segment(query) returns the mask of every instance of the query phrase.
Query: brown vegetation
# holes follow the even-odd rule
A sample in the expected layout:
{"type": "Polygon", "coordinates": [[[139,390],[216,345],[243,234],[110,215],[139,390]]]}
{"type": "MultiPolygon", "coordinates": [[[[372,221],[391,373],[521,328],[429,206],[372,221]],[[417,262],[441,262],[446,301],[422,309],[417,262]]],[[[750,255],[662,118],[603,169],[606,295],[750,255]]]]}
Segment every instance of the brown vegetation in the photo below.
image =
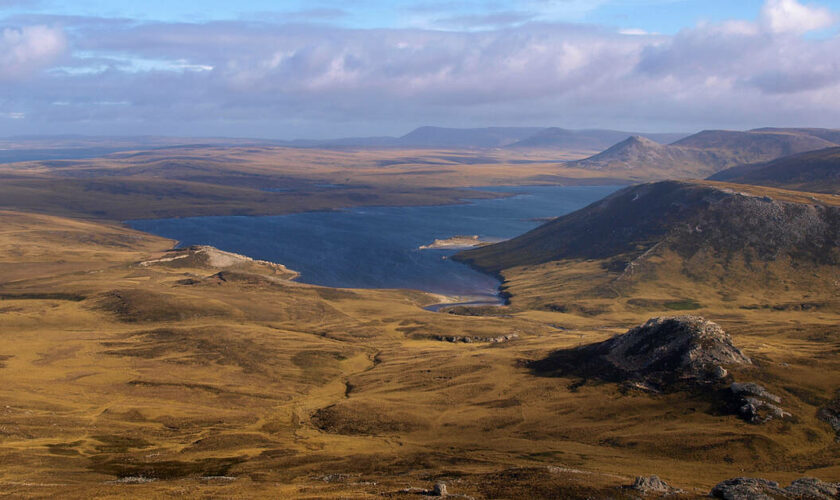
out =
{"type": "Polygon", "coordinates": [[[193,258],[186,266],[140,265],[167,257],[170,242],[117,227],[46,216],[3,212],[0,245],[6,260],[0,291],[0,353],[4,353],[2,437],[3,485],[12,495],[113,496],[158,496],[180,491],[215,496],[369,497],[398,494],[409,487],[428,492],[437,481],[446,482],[449,493],[478,497],[627,496],[634,476],[655,473],[692,495],[707,493],[717,482],[746,473],[786,483],[806,474],[834,481],[840,476],[834,430],[818,415],[835,394],[840,344],[832,329],[838,318],[835,303],[820,289],[803,296],[801,288],[757,290],[725,296],[713,285],[698,285],[686,279],[637,284],[632,295],[611,296],[583,294],[612,273],[597,262],[553,262],[505,271],[513,302],[504,315],[462,316],[423,311],[436,298],[415,292],[327,289],[290,282],[268,267],[221,271],[193,258]],[[731,369],[739,380],[756,380],[779,396],[796,420],[755,425],[719,412],[716,402],[686,393],[658,394],[630,390],[609,382],[581,382],[577,376],[538,377],[527,364],[556,350],[603,340],[689,299],[701,314],[720,323],[755,364],[731,369]],[[439,342],[434,336],[509,337],[508,342],[439,342]],[[566,304],[551,309],[538,304],[566,304]]]}
{"type": "Polygon", "coordinates": [[[591,172],[561,169],[545,156],[512,169],[517,153],[497,152],[499,163],[444,159],[430,168],[432,152],[320,152],[280,149],[225,149],[219,172],[230,167],[232,183],[212,179],[215,150],[197,147],[197,168],[185,158],[166,164],[163,153],[50,165],[34,163],[3,166],[2,203],[38,212],[0,211],[0,396],[0,483],[10,496],[137,497],[165,496],[351,498],[427,495],[443,482],[447,492],[480,498],[635,497],[645,493],[628,485],[662,485],[633,478],[656,474],[687,497],[705,496],[720,481],[739,476],[763,477],[786,485],[803,476],[840,480],[840,454],[834,429],[840,362],[836,197],[735,184],[671,182],[635,187],[512,241],[467,252],[469,260],[504,277],[511,304],[503,308],[460,308],[447,315],[423,310],[440,299],[414,291],[338,290],[296,283],[293,270],[203,248],[171,252],[171,241],[132,231],[113,223],[76,220],[42,213],[119,217],[271,212],[370,203],[438,203],[462,195],[450,187],[555,181],[561,176],[597,183],[591,172]],[[793,416],[754,425],[729,412],[709,393],[635,388],[610,377],[583,377],[587,371],[538,370],[538,361],[604,341],[655,316],[671,316],[676,311],[688,311],[718,323],[751,363],[725,365],[734,380],[759,384],[793,416]],[[273,181],[294,190],[269,193],[255,188],[273,181]],[[407,176],[417,181],[397,190],[407,176]]]}

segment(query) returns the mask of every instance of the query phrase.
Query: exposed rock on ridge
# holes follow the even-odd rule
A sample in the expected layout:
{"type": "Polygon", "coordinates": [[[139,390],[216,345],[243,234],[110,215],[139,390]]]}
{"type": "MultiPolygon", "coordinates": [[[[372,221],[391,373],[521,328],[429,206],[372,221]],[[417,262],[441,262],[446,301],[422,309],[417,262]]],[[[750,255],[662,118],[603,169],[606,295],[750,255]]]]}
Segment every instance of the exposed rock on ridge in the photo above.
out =
{"type": "Polygon", "coordinates": [[[780,397],[767,391],[763,386],[753,383],[732,383],[729,389],[732,399],[733,404],[737,407],[736,412],[741,418],[751,423],[763,423],[775,419],[780,419],[789,417],[792,415],[779,406],[782,401],[780,397]]]}

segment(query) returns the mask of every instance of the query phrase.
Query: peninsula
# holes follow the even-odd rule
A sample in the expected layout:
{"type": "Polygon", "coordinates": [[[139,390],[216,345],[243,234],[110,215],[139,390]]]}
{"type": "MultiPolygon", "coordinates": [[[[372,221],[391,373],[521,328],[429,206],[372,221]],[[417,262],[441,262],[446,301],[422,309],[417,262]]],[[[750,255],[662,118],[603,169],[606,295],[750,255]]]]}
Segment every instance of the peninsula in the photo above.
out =
{"type": "Polygon", "coordinates": [[[423,245],[419,247],[420,250],[441,249],[465,249],[486,246],[496,242],[493,242],[481,240],[478,235],[457,235],[452,237],[443,239],[436,239],[431,243],[427,245],[423,245]]]}

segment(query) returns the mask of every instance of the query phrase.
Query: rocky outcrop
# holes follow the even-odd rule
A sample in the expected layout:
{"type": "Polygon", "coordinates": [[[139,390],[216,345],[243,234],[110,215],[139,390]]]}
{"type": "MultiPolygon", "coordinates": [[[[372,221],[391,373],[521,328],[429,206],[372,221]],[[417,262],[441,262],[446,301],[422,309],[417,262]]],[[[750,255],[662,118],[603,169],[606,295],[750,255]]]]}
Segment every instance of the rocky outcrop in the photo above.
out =
{"type": "Polygon", "coordinates": [[[432,490],[432,495],[434,496],[443,497],[448,496],[448,492],[446,484],[442,482],[437,482],[434,486],[432,490]]]}
{"type": "Polygon", "coordinates": [[[561,374],[573,374],[650,387],[657,390],[669,390],[721,384],[728,376],[727,365],[751,365],[750,359],[734,346],[728,334],[716,324],[698,316],[679,316],[654,318],[622,335],[618,335],[606,341],[573,349],[558,351],[547,358],[532,364],[535,369],[542,372],[551,371],[561,374]]]}
{"type": "Polygon", "coordinates": [[[519,334],[515,333],[493,337],[465,336],[445,336],[441,335],[433,337],[437,340],[453,343],[471,343],[475,342],[494,343],[502,343],[511,341],[519,338],[519,334]]]}
{"type": "Polygon", "coordinates": [[[790,486],[783,488],[776,482],[758,478],[739,477],[727,480],[718,484],[711,490],[710,497],[729,500],[789,499],[834,500],[840,498],[840,483],[828,483],[812,478],[803,478],[793,481],[790,486]]]}
{"type": "Polygon", "coordinates": [[[722,410],[755,424],[791,417],[780,405],[782,399],[756,383],[736,383],[726,367],[751,365],[751,360],[734,345],[729,335],[717,324],[698,316],[656,317],[639,326],[605,341],[576,348],[556,351],[546,358],[530,364],[537,374],[594,378],[625,384],[629,388],[657,392],[686,391],[711,395],[718,399],[722,410]]]}
{"type": "Polygon", "coordinates": [[[767,480],[758,478],[750,478],[741,477],[737,478],[729,479],[718,484],[711,490],[710,494],[713,498],[717,498],[727,500],[748,500],[782,498],[786,498],[786,493],[777,482],[767,480]]]}
{"type": "Polygon", "coordinates": [[[785,490],[794,498],[798,498],[820,500],[829,500],[840,499],[840,483],[826,483],[814,478],[803,478],[793,481],[785,490]]]}
{"type": "Polygon", "coordinates": [[[683,491],[672,487],[655,475],[650,476],[640,476],[636,477],[633,484],[628,488],[638,492],[644,495],[664,495],[677,494],[683,491]]]}
{"type": "Polygon", "coordinates": [[[745,420],[751,423],[763,423],[771,420],[791,417],[791,414],[779,406],[782,401],[780,397],[767,391],[763,386],[753,383],[732,383],[729,388],[734,405],[737,406],[737,414],[745,420]]]}
{"type": "Polygon", "coordinates": [[[820,419],[829,424],[836,433],[836,441],[840,443],[840,391],[838,391],[834,399],[830,401],[827,405],[823,407],[819,410],[817,415],[820,419]]]}
{"type": "Polygon", "coordinates": [[[456,499],[472,500],[474,498],[466,495],[449,493],[447,484],[439,481],[430,489],[414,487],[405,488],[399,491],[400,494],[407,494],[428,497],[442,497],[456,499]]]}

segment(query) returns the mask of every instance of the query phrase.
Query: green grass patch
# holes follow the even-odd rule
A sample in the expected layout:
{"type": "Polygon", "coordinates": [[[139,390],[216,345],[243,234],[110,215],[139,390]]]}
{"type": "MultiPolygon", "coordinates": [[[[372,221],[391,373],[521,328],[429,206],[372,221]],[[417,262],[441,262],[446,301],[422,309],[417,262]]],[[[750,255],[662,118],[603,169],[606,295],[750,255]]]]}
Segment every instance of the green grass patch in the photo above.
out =
{"type": "Polygon", "coordinates": [[[686,299],[684,300],[668,302],[663,304],[664,307],[670,310],[684,311],[687,310],[694,310],[702,308],[701,304],[691,299],[686,299]]]}

